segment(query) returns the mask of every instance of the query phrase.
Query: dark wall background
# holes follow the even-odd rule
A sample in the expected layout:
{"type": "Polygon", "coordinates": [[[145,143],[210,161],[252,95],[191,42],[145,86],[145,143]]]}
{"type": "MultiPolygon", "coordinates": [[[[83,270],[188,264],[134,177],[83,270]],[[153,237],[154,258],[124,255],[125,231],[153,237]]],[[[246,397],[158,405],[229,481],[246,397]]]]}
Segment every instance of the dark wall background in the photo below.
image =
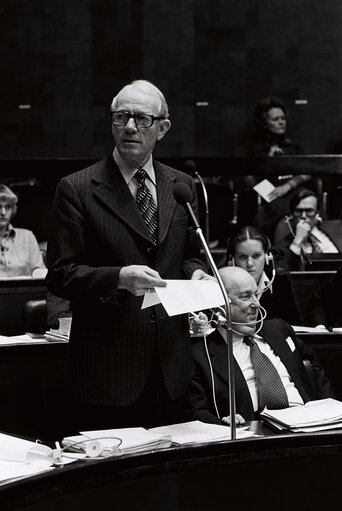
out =
{"type": "Polygon", "coordinates": [[[0,0],[0,157],[5,158],[100,158],[113,147],[107,110],[111,99],[121,86],[133,79],[142,77],[153,81],[165,92],[170,106],[173,128],[160,146],[159,155],[165,157],[244,155],[250,127],[249,123],[255,103],[264,96],[275,93],[285,100],[291,112],[290,129],[293,138],[299,141],[304,153],[321,154],[340,151],[342,118],[342,0],[49,0],[0,0]],[[295,104],[296,100],[306,100],[308,104],[295,104]]]}

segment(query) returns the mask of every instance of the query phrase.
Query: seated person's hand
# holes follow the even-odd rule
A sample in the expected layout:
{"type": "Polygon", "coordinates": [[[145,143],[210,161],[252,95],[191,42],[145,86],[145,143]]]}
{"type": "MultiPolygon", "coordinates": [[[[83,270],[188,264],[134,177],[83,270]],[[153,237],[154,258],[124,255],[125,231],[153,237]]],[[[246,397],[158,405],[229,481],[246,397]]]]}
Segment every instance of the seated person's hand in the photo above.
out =
{"type": "Polygon", "coordinates": [[[47,273],[47,269],[43,268],[35,268],[32,273],[32,278],[37,279],[45,279],[47,273]]]}
{"type": "Polygon", "coordinates": [[[210,327],[208,323],[208,318],[205,313],[201,312],[200,311],[198,315],[191,313],[189,317],[190,331],[191,334],[195,336],[204,336],[207,332],[210,327]]]}
{"type": "MultiPolygon", "coordinates": [[[[236,414],[235,417],[235,421],[236,425],[241,425],[245,423],[245,419],[239,414],[236,414]]],[[[230,426],[230,416],[226,416],[226,417],[221,418],[221,421],[230,426]]]]}
{"type": "Polygon", "coordinates": [[[320,330],[327,330],[327,327],[325,325],[321,324],[318,325],[317,326],[316,324],[315,329],[320,330]]]}
{"type": "Polygon", "coordinates": [[[283,196],[287,194],[291,189],[290,185],[287,184],[287,183],[283,183],[285,184],[278,186],[271,191],[268,195],[268,199],[271,201],[283,196]]]}
{"type": "Polygon", "coordinates": [[[271,156],[276,156],[283,155],[283,149],[276,145],[274,145],[270,147],[268,155],[271,156]]]}

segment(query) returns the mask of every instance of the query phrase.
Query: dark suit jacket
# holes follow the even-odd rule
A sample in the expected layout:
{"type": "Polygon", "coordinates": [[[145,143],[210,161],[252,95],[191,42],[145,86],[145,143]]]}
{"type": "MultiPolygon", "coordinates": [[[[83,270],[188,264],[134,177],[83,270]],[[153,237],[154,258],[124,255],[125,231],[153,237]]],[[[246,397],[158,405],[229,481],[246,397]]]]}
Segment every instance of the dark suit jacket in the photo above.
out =
{"type": "MultiPolygon", "coordinates": [[[[288,234],[283,238],[276,242],[272,248],[272,252],[274,253],[275,259],[278,266],[283,268],[288,271],[298,271],[302,269],[301,258],[292,252],[289,248],[293,240],[293,234],[288,234]]],[[[326,234],[335,245],[338,250],[342,252],[342,219],[337,219],[335,220],[329,220],[323,222],[317,227],[326,234]]]]}
{"type": "Polygon", "coordinates": [[[158,344],[162,371],[167,390],[172,399],[183,394],[191,379],[193,370],[188,321],[185,315],[169,318],[161,304],[141,311],[143,297],[136,297],[127,291],[117,289],[120,268],[130,265],[146,265],[158,271],[163,279],[188,279],[197,268],[206,269],[199,259],[199,247],[184,208],[176,203],[173,197],[173,187],[176,182],[185,182],[191,188],[193,209],[197,209],[195,186],[191,177],[155,161],[154,166],[156,177],[158,200],[158,239],[157,248],[153,245],[148,228],[139,212],[135,201],[111,155],[81,171],[63,178],[57,187],[52,214],[52,230],[48,247],[49,270],[47,280],[49,290],[54,294],[71,301],[73,318],[70,341],[74,395],[81,401],[103,405],[126,405],[134,402],[143,388],[149,372],[156,341],[158,344]]]}
{"type": "MultiPolygon", "coordinates": [[[[333,396],[331,388],[316,355],[301,340],[297,338],[291,326],[279,319],[265,321],[259,334],[265,339],[282,361],[304,402],[311,400],[324,398],[333,396]],[[314,380],[314,384],[302,361],[307,360],[311,361],[314,380]],[[293,353],[285,339],[290,336],[296,347],[293,353]]],[[[211,423],[222,424],[215,411],[213,398],[211,377],[203,340],[199,340],[193,346],[193,352],[195,363],[195,372],[193,380],[187,394],[187,414],[189,419],[211,423]]],[[[220,417],[229,416],[229,404],[227,358],[227,347],[221,335],[216,331],[207,338],[208,349],[213,369],[215,386],[215,395],[220,417]]],[[[240,414],[247,421],[256,419],[248,386],[238,363],[234,360],[235,391],[236,403],[236,413],[240,414]]]]}

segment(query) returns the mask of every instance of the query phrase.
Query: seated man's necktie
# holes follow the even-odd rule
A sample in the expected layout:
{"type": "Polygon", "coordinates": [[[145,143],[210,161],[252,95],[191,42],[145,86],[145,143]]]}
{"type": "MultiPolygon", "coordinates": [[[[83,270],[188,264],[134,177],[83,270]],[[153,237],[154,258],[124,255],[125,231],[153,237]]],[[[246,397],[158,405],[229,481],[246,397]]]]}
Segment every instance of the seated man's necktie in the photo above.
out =
{"type": "Polygon", "coordinates": [[[150,191],[146,185],[145,180],[147,176],[146,171],[142,168],[137,170],[134,176],[137,180],[138,186],[136,198],[136,202],[143,218],[148,227],[150,233],[154,244],[158,243],[157,242],[157,208],[150,191]]]}
{"type": "Polygon", "coordinates": [[[308,235],[307,239],[309,243],[312,247],[312,252],[315,253],[322,253],[322,251],[319,244],[318,239],[310,232],[308,235]]]}
{"type": "Polygon", "coordinates": [[[288,407],[289,405],[287,394],[279,374],[269,358],[263,353],[261,351],[257,343],[250,337],[245,337],[244,342],[250,346],[250,350],[251,362],[254,369],[257,388],[258,390],[258,397],[259,409],[260,411],[266,407],[269,409],[279,409],[288,407]]]}

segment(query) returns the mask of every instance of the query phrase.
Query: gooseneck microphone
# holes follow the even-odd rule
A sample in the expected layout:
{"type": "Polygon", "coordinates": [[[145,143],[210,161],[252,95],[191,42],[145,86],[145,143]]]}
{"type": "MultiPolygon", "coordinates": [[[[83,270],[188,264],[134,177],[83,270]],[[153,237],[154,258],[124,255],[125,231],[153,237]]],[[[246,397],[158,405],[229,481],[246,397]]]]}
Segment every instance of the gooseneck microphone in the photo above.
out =
{"type": "Polygon", "coordinates": [[[186,210],[193,226],[197,229],[200,229],[200,225],[194,212],[191,205],[192,195],[190,188],[184,183],[176,183],[173,190],[173,194],[175,199],[177,203],[183,206],[186,210]]]}
{"type": "Polygon", "coordinates": [[[229,395],[229,408],[231,435],[231,439],[236,439],[236,425],[235,418],[236,414],[235,393],[234,365],[233,348],[232,321],[231,317],[230,302],[226,291],[216,265],[211,254],[207,243],[204,237],[196,216],[191,205],[192,194],[190,188],[184,183],[178,183],[174,185],[173,194],[176,202],[184,207],[194,228],[200,240],[207,257],[208,261],[221,289],[225,304],[225,312],[227,324],[226,336],[228,371],[229,395]]]}
{"type": "Polygon", "coordinates": [[[201,176],[197,170],[197,166],[194,160],[189,160],[185,161],[185,166],[187,170],[190,174],[194,174],[200,185],[202,189],[202,193],[203,197],[205,213],[205,221],[204,232],[207,243],[209,243],[210,239],[209,234],[209,225],[210,221],[209,216],[209,205],[207,189],[205,184],[201,176]]]}

